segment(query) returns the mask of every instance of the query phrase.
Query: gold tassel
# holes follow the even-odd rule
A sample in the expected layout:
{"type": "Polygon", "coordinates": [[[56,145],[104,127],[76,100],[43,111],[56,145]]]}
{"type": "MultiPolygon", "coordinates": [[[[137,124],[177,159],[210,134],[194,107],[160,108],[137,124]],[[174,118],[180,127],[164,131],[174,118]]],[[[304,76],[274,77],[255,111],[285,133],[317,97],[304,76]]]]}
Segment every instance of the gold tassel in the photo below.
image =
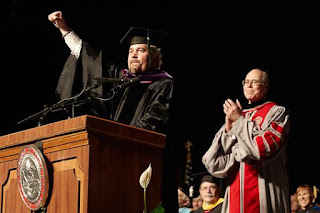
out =
{"type": "Polygon", "coordinates": [[[317,197],[317,192],[320,190],[315,186],[313,186],[313,189],[314,199],[318,198],[317,197]]]}

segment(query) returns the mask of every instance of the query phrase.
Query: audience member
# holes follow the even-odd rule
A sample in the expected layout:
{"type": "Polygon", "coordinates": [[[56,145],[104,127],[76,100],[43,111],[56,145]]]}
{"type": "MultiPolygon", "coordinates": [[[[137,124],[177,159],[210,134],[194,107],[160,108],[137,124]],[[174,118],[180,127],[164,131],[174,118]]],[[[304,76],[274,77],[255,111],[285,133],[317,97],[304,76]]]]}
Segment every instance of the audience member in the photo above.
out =
{"type": "Polygon", "coordinates": [[[192,198],[192,210],[194,211],[200,208],[201,208],[202,204],[203,204],[203,200],[200,194],[196,197],[192,198]]]}
{"type": "Polygon", "coordinates": [[[222,204],[224,200],[223,198],[220,198],[220,186],[219,179],[216,178],[211,175],[205,175],[202,179],[200,183],[199,191],[201,196],[203,200],[203,202],[200,208],[191,212],[195,213],[219,213],[221,212],[222,204]]]}
{"type": "Polygon", "coordinates": [[[289,114],[287,109],[268,99],[269,80],[267,72],[257,68],[250,71],[242,82],[244,96],[248,101],[248,105],[242,108],[239,100],[234,101],[230,99],[226,100],[223,105],[223,111],[225,114],[225,123],[216,134],[210,147],[204,155],[202,160],[209,173],[216,177],[223,178],[228,178],[228,183],[225,193],[225,200],[223,203],[222,212],[251,212],[286,213],[290,212],[290,205],[289,184],[287,172],[287,156],[286,149],[289,132],[289,114]]]}
{"type": "Polygon", "coordinates": [[[320,212],[320,207],[315,204],[315,197],[312,189],[309,185],[305,184],[298,186],[297,190],[296,191],[296,195],[298,202],[298,206],[299,204],[300,208],[297,212],[298,213],[315,213],[320,212]]]}
{"type": "Polygon", "coordinates": [[[189,195],[189,187],[185,186],[180,186],[182,187],[178,187],[178,212],[181,213],[187,213],[191,212],[191,201],[189,195]]]}
{"type": "Polygon", "coordinates": [[[297,198],[296,194],[292,194],[290,197],[291,201],[291,213],[296,213],[300,208],[298,204],[297,198]]]}

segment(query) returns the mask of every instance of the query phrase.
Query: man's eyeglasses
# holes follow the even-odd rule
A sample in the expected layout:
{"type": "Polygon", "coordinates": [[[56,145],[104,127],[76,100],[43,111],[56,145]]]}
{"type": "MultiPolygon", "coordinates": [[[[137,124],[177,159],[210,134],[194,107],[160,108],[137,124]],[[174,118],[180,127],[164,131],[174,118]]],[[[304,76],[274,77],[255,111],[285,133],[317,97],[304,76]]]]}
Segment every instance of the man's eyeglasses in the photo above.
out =
{"type": "Polygon", "coordinates": [[[254,79],[250,80],[246,79],[247,80],[242,80],[242,85],[250,85],[252,82],[252,85],[257,85],[257,86],[261,84],[263,84],[265,83],[259,80],[254,79]]]}

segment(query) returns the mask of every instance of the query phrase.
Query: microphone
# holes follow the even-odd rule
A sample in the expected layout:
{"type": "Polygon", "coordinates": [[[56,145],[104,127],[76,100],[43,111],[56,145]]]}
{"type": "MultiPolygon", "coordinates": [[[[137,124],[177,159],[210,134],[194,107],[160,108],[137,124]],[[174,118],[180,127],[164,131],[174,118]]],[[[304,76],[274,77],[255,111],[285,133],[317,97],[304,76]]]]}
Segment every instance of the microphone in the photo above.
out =
{"type": "Polygon", "coordinates": [[[102,85],[99,83],[97,84],[95,84],[91,86],[86,87],[84,91],[81,93],[86,93],[92,90],[93,89],[95,89],[99,87],[100,86],[102,85]]]}
{"type": "Polygon", "coordinates": [[[123,83],[131,81],[129,80],[131,79],[119,78],[111,78],[97,77],[93,77],[93,79],[97,81],[99,83],[123,83]]]}
{"type": "Polygon", "coordinates": [[[128,81],[122,84],[120,84],[116,87],[112,89],[114,90],[118,90],[123,89],[138,83],[140,82],[140,77],[136,77],[132,78],[126,79],[128,81]]]}

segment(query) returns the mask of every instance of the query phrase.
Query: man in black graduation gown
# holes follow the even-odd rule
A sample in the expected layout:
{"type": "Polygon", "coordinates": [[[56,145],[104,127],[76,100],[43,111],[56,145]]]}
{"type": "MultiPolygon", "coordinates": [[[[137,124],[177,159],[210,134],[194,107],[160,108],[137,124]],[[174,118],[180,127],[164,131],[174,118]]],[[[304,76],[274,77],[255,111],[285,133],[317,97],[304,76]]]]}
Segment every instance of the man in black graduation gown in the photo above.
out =
{"type": "MultiPolygon", "coordinates": [[[[110,119],[123,123],[138,127],[163,133],[165,133],[166,125],[169,118],[169,108],[172,97],[174,81],[172,77],[165,71],[161,70],[162,60],[160,49],[150,43],[150,39],[145,36],[135,36],[131,37],[132,33],[127,33],[125,40],[131,39],[128,56],[128,69],[107,69],[103,67],[102,50],[95,47],[78,37],[76,33],[69,28],[63,17],[61,12],[57,11],[50,14],[48,18],[61,32],[64,39],[71,51],[71,53],[65,65],[60,77],[56,92],[60,99],[68,99],[81,91],[85,88],[93,88],[87,91],[86,96],[90,96],[90,100],[95,100],[86,105],[84,110],[77,109],[78,114],[91,114],[110,119]],[[96,79],[100,77],[106,77],[125,80],[132,79],[138,79],[138,81],[123,89],[116,84],[98,87],[96,79]]],[[[149,30],[145,29],[129,29],[135,33],[149,30]]]]}
{"type": "MultiPolygon", "coordinates": [[[[78,113],[92,114],[103,117],[134,126],[166,134],[168,133],[169,123],[170,106],[172,103],[174,80],[166,71],[161,70],[162,60],[162,56],[160,49],[150,43],[151,39],[146,35],[146,28],[144,36],[138,35],[131,37],[132,33],[138,32],[127,33],[124,40],[129,39],[130,46],[128,56],[128,69],[119,69],[113,66],[102,66],[108,64],[103,62],[102,51],[94,47],[85,41],[78,37],[76,33],[68,27],[62,15],[61,11],[57,11],[50,14],[48,18],[60,31],[66,43],[70,49],[71,53],[65,64],[62,72],[60,76],[56,92],[58,96],[61,100],[67,100],[84,91],[90,100],[96,99],[87,104],[84,111],[77,109],[78,113]],[[103,84],[103,87],[99,86],[99,77],[103,77],[113,79],[122,79],[130,84],[125,88],[121,88],[121,84],[103,84]],[[139,79],[136,83],[130,83],[129,79],[139,79]]],[[[162,202],[166,212],[177,212],[178,206],[176,184],[175,152],[173,143],[168,143],[168,138],[163,155],[162,184],[162,202]]]]}

